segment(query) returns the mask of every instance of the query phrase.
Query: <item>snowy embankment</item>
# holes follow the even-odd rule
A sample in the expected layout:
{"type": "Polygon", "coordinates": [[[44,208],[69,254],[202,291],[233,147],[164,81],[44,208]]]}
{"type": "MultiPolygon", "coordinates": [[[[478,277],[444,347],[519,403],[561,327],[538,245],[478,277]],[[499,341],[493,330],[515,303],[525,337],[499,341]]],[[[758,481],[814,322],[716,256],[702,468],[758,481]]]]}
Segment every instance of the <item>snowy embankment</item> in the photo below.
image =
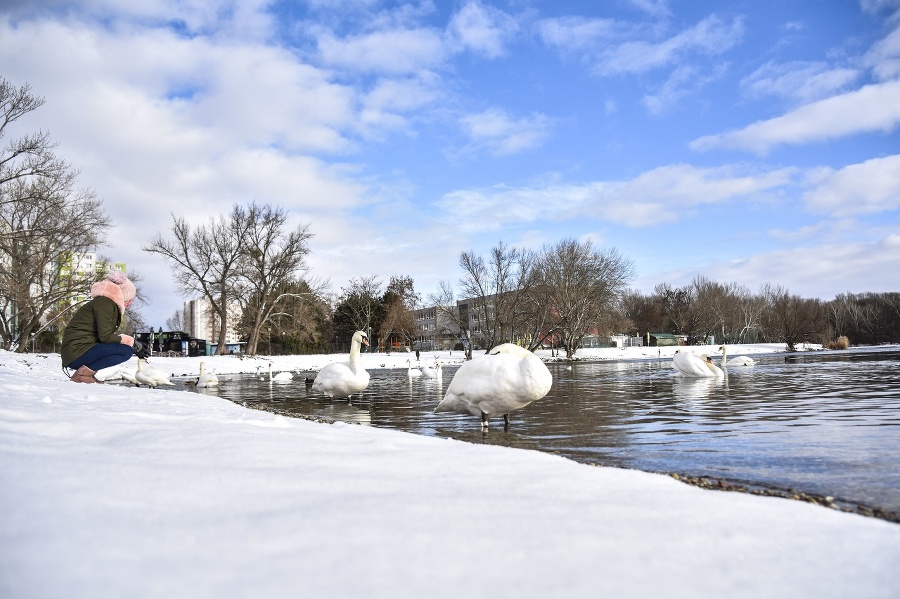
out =
{"type": "MultiPolygon", "coordinates": [[[[900,525],[796,501],[698,489],[661,475],[578,464],[555,455],[420,436],[362,426],[317,423],[248,409],[209,395],[111,385],[78,385],[63,378],[58,356],[0,354],[0,596],[6,598],[155,597],[543,597],[896,597],[900,589],[900,525]]],[[[264,359],[204,358],[220,375],[254,371],[264,359]]],[[[274,357],[277,368],[313,369],[336,357],[274,357]]],[[[153,358],[156,366],[196,374],[199,358],[153,358]]],[[[409,353],[392,356],[364,355],[367,367],[405,367],[409,353]]]]}

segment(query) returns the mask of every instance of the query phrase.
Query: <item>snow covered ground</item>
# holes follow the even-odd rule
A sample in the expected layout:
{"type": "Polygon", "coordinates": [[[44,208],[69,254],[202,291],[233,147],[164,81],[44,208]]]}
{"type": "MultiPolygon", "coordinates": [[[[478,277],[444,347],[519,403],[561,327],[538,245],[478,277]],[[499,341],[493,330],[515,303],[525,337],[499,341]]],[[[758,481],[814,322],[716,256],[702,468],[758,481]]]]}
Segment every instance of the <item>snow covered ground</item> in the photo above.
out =
{"type": "MultiPolygon", "coordinates": [[[[661,475],[578,464],[558,456],[345,424],[324,424],[251,410],[210,395],[109,385],[74,384],[63,377],[58,356],[0,354],[0,598],[449,597],[867,597],[900,597],[900,525],[796,501],[700,489],[661,475]]],[[[252,371],[269,363],[264,358],[209,357],[205,358],[151,358],[151,364],[178,376],[197,375],[200,360],[221,376],[252,371]]],[[[277,369],[315,370],[340,356],[274,356],[277,369]]],[[[596,350],[578,356],[598,359],[670,357],[650,349],[596,350]]],[[[366,368],[405,368],[409,354],[363,354],[366,368]]],[[[783,346],[729,346],[729,356],[783,350],[783,346]]],[[[426,352],[421,360],[458,361],[462,355],[426,352]]]]}

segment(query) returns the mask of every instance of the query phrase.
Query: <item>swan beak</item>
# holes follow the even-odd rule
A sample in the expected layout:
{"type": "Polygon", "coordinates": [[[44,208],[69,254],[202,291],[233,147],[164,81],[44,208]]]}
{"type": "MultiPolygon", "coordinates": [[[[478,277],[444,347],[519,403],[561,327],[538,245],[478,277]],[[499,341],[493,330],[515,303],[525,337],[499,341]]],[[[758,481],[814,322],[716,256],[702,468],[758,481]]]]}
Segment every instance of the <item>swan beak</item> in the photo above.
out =
{"type": "Polygon", "coordinates": [[[363,337],[362,340],[361,339],[363,345],[368,346],[369,346],[369,343],[367,338],[365,337],[363,337]]]}

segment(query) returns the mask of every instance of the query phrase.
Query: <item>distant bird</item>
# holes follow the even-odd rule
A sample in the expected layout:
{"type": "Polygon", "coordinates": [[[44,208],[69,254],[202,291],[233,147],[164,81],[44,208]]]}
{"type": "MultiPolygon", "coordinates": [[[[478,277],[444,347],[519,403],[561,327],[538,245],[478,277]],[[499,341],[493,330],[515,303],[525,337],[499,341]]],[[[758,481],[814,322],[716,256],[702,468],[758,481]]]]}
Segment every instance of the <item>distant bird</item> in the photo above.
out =
{"type": "Polygon", "coordinates": [[[700,356],[692,352],[677,350],[673,357],[673,366],[676,370],[679,376],[699,378],[711,378],[724,377],[724,372],[717,366],[711,362],[705,354],[700,356]]]}
{"type": "Polygon", "coordinates": [[[437,374],[435,369],[428,365],[424,365],[421,369],[422,376],[426,378],[435,378],[436,374],[437,374]]]}
{"type": "Polygon", "coordinates": [[[319,371],[312,385],[314,391],[321,392],[330,397],[349,397],[366,389],[369,382],[369,374],[359,363],[360,350],[362,345],[369,345],[368,337],[363,331],[356,331],[352,337],[349,358],[348,362],[339,362],[328,364],[319,371]]]}
{"type": "Polygon", "coordinates": [[[721,365],[724,367],[753,366],[757,363],[753,359],[747,356],[737,356],[728,361],[727,356],[727,350],[725,345],[724,345],[717,348],[722,351],[721,365]]]}
{"type": "Polygon", "coordinates": [[[314,380],[314,378],[306,377],[305,378],[305,385],[307,389],[309,389],[313,386],[314,380]]]}
{"type": "Polygon", "coordinates": [[[160,385],[169,386],[175,386],[169,379],[169,376],[164,372],[149,365],[145,359],[139,359],[137,369],[135,374],[135,378],[138,384],[143,384],[148,386],[154,388],[160,385]]]}
{"type": "Polygon", "coordinates": [[[420,369],[412,367],[412,360],[407,360],[408,365],[408,369],[407,374],[409,378],[414,378],[419,377],[423,375],[423,373],[420,369]]]}
{"type": "Polygon", "coordinates": [[[214,387],[219,385],[219,381],[217,377],[214,373],[206,373],[205,362],[201,361],[199,365],[199,378],[197,379],[196,386],[202,388],[214,387]]]}
{"type": "Polygon", "coordinates": [[[447,389],[446,395],[433,412],[464,412],[481,417],[482,428],[487,428],[489,418],[503,415],[505,426],[509,426],[509,413],[546,396],[552,385],[552,375],[543,362],[531,352],[514,344],[506,343],[493,348],[488,354],[464,363],[457,371],[447,389]]]}
{"type": "Polygon", "coordinates": [[[284,382],[292,380],[293,374],[289,371],[283,371],[273,374],[271,361],[268,367],[268,374],[270,382],[284,382]]]}

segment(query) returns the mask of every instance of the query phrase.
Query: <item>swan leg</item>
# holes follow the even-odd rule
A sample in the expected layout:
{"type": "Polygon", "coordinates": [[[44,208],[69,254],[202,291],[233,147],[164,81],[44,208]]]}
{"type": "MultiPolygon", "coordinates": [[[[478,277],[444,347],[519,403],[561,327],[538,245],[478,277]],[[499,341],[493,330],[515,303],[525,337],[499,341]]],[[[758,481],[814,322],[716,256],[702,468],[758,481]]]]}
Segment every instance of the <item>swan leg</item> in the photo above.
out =
{"type": "Polygon", "coordinates": [[[488,416],[482,410],[481,415],[482,423],[481,421],[482,428],[488,428],[488,416]]]}

